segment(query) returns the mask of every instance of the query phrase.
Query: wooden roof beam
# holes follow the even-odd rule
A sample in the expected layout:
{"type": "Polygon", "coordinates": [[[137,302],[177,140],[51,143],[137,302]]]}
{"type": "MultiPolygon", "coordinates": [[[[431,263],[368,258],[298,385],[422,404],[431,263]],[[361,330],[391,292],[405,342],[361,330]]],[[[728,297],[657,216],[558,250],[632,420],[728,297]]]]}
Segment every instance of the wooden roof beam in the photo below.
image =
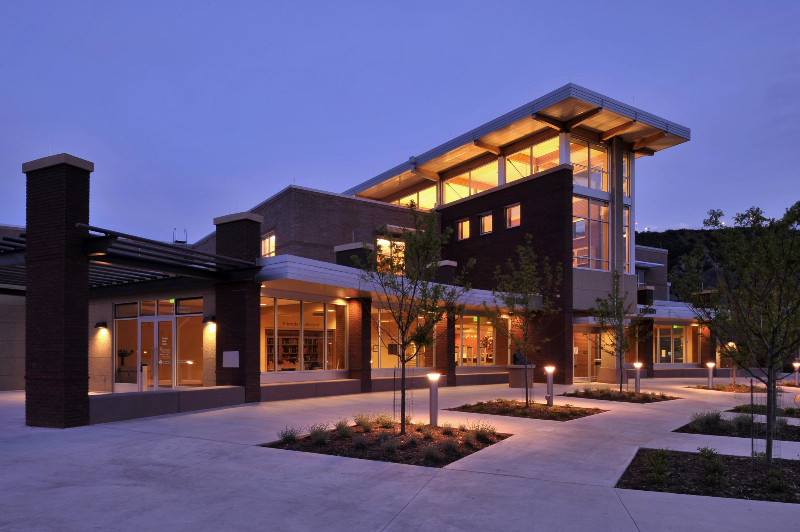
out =
{"type": "Polygon", "coordinates": [[[653,156],[655,153],[655,151],[651,149],[647,148],[641,148],[637,150],[634,150],[634,153],[639,155],[646,156],[653,156]]]}
{"type": "Polygon", "coordinates": [[[419,167],[412,167],[410,171],[412,175],[420,176],[435,182],[438,182],[440,178],[439,177],[438,173],[432,172],[418,168],[419,167]]]}
{"type": "Polygon", "coordinates": [[[599,107],[594,109],[584,112],[565,122],[564,123],[564,130],[569,131],[576,126],[593,117],[603,112],[603,107],[599,107]]]}
{"type": "Polygon", "coordinates": [[[641,149],[647,147],[653,143],[667,136],[669,133],[661,131],[657,133],[644,138],[640,140],[635,143],[632,149],[633,151],[637,151],[641,149]]]}
{"type": "Polygon", "coordinates": [[[637,123],[636,120],[632,120],[619,125],[614,127],[608,130],[601,134],[601,140],[605,141],[629,129],[637,123]]]}
{"type": "Polygon", "coordinates": [[[531,117],[535,120],[543,123],[559,131],[564,131],[564,122],[550,116],[539,113],[534,113],[531,117]]]}
{"type": "Polygon", "coordinates": [[[499,146],[495,146],[480,140],[474,140],[473,142],[474,146],[478,147],[495,154],[499,156],[503,153],[499,146]]]}

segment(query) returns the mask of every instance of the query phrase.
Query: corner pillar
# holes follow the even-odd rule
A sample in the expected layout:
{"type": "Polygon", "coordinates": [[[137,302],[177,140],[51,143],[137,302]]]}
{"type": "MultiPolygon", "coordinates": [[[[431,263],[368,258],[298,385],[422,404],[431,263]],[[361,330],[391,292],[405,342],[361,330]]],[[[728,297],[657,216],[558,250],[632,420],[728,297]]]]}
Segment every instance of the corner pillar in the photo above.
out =
{"type": "Polygon", "coordinates": [[[89,424],[88,367],[89,330],[88,313],[88,260],[85,253],[84,242],[88,235],[87,229],[75,227],[79,223],[88,224],[90,176],[94,169],[94,163],[66,154],[58,154],[22,164],[22,170],[26,175],[26,253],[25,394],[26,424],[30,426],[65,428],[89,424]]]}
{"type": "Polygon", "coordinates": [[[436,353],[435,370],[443,376],[444,380],[440,379],[440,382],[445,382],[447,387],[456,386],[455,329],[455,318],[446,316],[436,324],[435,332],[436,336],[436,353]]]}
{"type": "Polygon", "coordinates": [[[642,363],[642,369],[646,378],[654,378],[654,356],[653,347],[654,345],[652,336],[654,331],[654,320],[643,320],[643,334],[646,338],[638,342],[638,361],[642,363]]]}
{"type": "Polygon", "coordinates": [[[371,298],[353,298],[348,300],[348,358],[349,378],[361,380],[361,393],[368,393],[372,391],[371,370],[371,298]]]}
{"type": "MultiPolygon", "coordinates": [[[[216,385],[221,386],[243,386],[245,390],[245,402],[261,402],[260,377],[260,285],[254,280],[219,283],[215,285],[216,323],[216,385]]],[[[216,228],[216,254],[243,260],[255,261],[260,255],[260,232],[262,217],[248,212],[219,217],[214,220],[216,228]]]]}

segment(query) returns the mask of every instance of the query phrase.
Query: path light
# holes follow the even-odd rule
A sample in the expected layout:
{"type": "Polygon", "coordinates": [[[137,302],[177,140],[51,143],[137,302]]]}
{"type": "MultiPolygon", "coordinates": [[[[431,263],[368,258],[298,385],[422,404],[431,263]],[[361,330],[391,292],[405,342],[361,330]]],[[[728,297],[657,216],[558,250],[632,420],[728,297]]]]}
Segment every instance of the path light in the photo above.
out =
{"type": "Polygon", "coordinates": [[[713,389],[713,373],[715,365],[716,365],[715,362],[707,362],[708,372],[708,389],[711,390],[713,389]]]}
{"type": "Polygon", "coordinates": [[[438,382],[441,375],[440,373],[429,373],[427,375],[429,380],[430,398],[430,412],[429,416],[430,420],[430,425],[437,427],[438,425],[438,382]]]}
{"type": "Polygon", "coordinates": [[[636,371],[635,376],[635,393],[639,394],[640,392],[641,394],[640,379],[640,371],[643,365],[642,362],[634,362],[633,364],[636,371]]]}
{"type": "Polygon", "coordinates": [[[545,366],[544,368],[547,374],[547,395],[546,397],[548,406],[553,406],[553,393],[554,395],[553,386],[553,375],[555,368],[554,366],[545,366]]]}
{"type": "Polygon", "coordinates": [[[799,377],[800,373],[800,362],[793,362],[794,371],[795,375],[795,387],[800,387],[799,377]]]}

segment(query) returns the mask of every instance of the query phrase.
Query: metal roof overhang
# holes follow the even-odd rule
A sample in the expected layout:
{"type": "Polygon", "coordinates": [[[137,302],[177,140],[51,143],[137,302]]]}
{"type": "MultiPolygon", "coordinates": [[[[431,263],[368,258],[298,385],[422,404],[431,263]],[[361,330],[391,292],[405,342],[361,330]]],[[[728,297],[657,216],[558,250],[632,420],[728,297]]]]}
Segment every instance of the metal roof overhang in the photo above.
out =
{"type": "Polygon", "coordinates": [[[487,163],[496,158],[495,149],[510,153],[518,148],[527,140],[531,141],[557,133],[556,124],[544,122],[540,118],[549,119],[567,126],[575,136],[601,142],[615,136],[634,147],[639,143],[643,143],[635,152],[637,156],[648,155],[690,140],[690,129],[574,84],[568,84],[552,92],[424,153],[350,189],[342,194],[392,201],[431,185],[438,174],[485,158],[487,163]],[[580,121],[574,126],[569,126],[572,120],[580,121]],[[540,120],[534,118],[538,113],[540,120]]]}

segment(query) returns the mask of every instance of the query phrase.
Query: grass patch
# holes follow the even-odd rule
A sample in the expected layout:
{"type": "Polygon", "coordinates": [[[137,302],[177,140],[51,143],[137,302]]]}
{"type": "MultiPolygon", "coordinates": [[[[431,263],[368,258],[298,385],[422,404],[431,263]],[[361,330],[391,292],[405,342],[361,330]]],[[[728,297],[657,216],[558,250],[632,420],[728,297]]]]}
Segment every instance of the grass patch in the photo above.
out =
{"type": "Polygon", "coordinates": [[[616,485],[617,488],[719,497],[770,501],[800,504],[800,460],[775,460],[776,467],[766,471],[760,462],[754,470],[752,458],[721,455],[709,448],[699,448],[697,453],[692,453],[666,450],[640,449],[616,485]]]}
{"type": "MultiPolygon", "coordinates": [[[[724,419],[719,411],[692,413],[691,421],[673,432],[732,437],[750,438],[752,433],[756,438],[762,439],[766,431],[766,424],[758,422],[752,424],[750,414],[740,413],[732,419],[724,419]]],[[[800,426],[789,425],[785,418],[777,418],[775,429],[775,440],[800,442],[800,426]]]]}
{"type": "Polygon", "coordinates": [[[680,399],[680,397],[669,395],[663,392],[646,392],[636,393],[635,391],[623,390],[621,392],[610,387],[601,387],[599,388],[587,386],[582,389],[576,389],[572,392],[566,392],[562,394],[563,396],[587,399],[603,400],[636,403],[652,403],[680,399]]]}
{"type": "Polygon", "coordinates": [[[358,424],[354,426],[347,425],[345,420],[339,421],[331,430],[328,423],[316,424],[307,428],[308,434],[300,437],[299,431],[290,427],[279,432],[280,440],[260,445],[265,447],[398,463],[436,467],[442,467],[507,438],[510,434],[499,434],[491,424],[483,421],[469,423],[458,429],[449,426],[440,428],[424,425],[407,428],[407,434],[400,436],[400,423],[393,423],[390,428],[386,419],[375,420],[376,416],[361,413],[355,416],[358,424]]]}
{"type": "MultiPolygon", "coordinates": [[[[524,401],[501,399],[490,400],[473,404],[465,404],[458,407],[449,409],[453,411],[527,418],[560,421],[567,421],[601,413],[607,411],[597,408],[587,408],[568,405],[555,405],[551,407],[540,403],[531,403],[530,407],[526,407],[524,401]]],[[[467,426],[462,427],[469,430],[467,426]]]]}

